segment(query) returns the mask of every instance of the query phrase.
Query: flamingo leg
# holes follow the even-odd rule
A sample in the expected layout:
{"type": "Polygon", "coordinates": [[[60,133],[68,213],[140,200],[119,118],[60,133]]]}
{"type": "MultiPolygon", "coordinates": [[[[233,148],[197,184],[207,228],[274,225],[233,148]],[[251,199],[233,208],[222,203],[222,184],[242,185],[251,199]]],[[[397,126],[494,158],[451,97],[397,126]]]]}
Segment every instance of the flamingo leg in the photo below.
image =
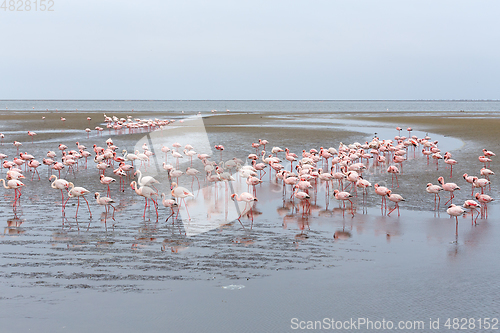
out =
{"type": "Polygon", "coordinates": [[[186,210],[188,217],[189,220],[191,220],[187,206],[186,202],[185,204],[185,200],[183,197],[182,199],[184,202],[186,210]]]}
{"type": "Polygon", "coordinates": [[[76,220],[78,212],[79,208],[79,196],[77,197],[78,201],[77,208],[75,218],[76,220]]]}
{"type": "Polygon", "coordinates": [[[91,219],[92,215],[89,205],[89,204],[86,198],[83,196],[83,197],[87,204],[90,216],[91,219]]]}

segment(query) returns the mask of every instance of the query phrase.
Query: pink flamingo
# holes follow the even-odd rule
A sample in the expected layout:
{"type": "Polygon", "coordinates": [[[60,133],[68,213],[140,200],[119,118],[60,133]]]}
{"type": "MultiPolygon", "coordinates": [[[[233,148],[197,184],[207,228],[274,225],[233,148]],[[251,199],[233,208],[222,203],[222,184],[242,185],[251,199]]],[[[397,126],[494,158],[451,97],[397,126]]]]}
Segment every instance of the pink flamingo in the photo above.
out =
{"type": "Polygon", "coordinates": [[[497,155],[491,151],[489,151],[485,149],[481,150],[483,151],[484,156],[488,157],[492,157],[497,155]]]}
{"type": "Polygon", "coordinates": [[[471,195],[475,194],[474,193],[474,182],[476,178],[477,180],[477,177],[470,176],[466,173],[464,174],[463,175],[464,180],[472,185],[472,193],[471,195]]]}
{"type": "Polygon", "coordinates": [[[153,190],[153,189],[147,186],[142,186],[138,188],[137,186],[137,182],[136,181],[132,181],[130,185],[133,190],[135,190],[136,194],[145,198],[145,206],[144,211],[143,218],[145,218],[146,209],[148,205],[148,200],[149,198],[153,202],[155,209],[158,220],[158,215],[157,202],[151,197],[159,195],[153,190]]]}
{"type": "Polygon", "coordinates": [[[154,187],[154,184],[159,184],[159,180],[158,182],[154,177],[150,176],[142,176],[142,172],[139,170],[138,170],[134,173],[134,177],[137,174],[139,174],[137,183],[141,186],[150,186],[154,187]]]}
{"type": "Polygon", "coordinates": [[[174,199],[167,199],[165,193],[161,193],[162,203],[165,208],[170,208],[171,212],[171,213],[167,218],[165,221],[165,222],[169,221],[167,220],[174,215],[174,208],[177,207],[178,207],[178,205],[174,199]]]}
{"type": "Polygon", "coordinates": [[[22,143],[18,142],[19,141],[14,141],[13,145],[17,148],[17,156],[19,153],[19,147],[22,146],[22,143]]]}
{"type": "Polygon", "coordinates": [[[285,150],[286,154],[285,159],[291,163],[291,167],[290,172],[294,171],[293,170],[293,162],[296,161],[297,161],[298,156],[296,154],[292,153],[290,153],[288,148],[285,148],[285,150]]]}
{"type": "Polygon", "coordinates": [[[397,174],[399,173],[399,169],[396,166],[392,165],[388,167],[387,172],[392,174],[392,188],[393,186],[394,175],[396,177],[397,185],[398,188],[399,186],[397,174]]]}
{"type": "Polygon", "coordinates": [[[256,177],[251,176],[247,178],[246,182],[248,186],[248,187],[253,186],[253,192],[255,196],[256,194],[256,188],[255,186],[261,183],[263,181],[256,177]]]}
{"type": "Polygon", "coordinates": [[[60,176],[60,172],[64,167],[64,165],[60,162],[56,162],[50,167],[54,170],[57,170],[59,174],[59,178],[60,176]]]}
{"type": "Polygon", "coordinates": [[[473,182],[473,186],[477,188],[481,188],[481,193],[482,195],[484,191],[484,187],[489,186],[491,182],[488,180],[483,178],[479,178],[475,177],[473,182]]]}
{"type": "Polygon", "coordinates": [[[378,184],[374,184],[374,189],[376,194],[382,197],[381,211],[383,212],[384,207],[384,203],[386,204],[385,206],[387,210],[387,208],[386,197],[389,190],[387,187],[381,186],[378,184]]]}
{"type": "Polygon", "coordinates": [[[199,180],[197,176],[198,173],[199,175],[199,171],[198,170],[191,167],[188,167],[185,173],[187,176],[191,176],[192,178],[192,186],[193,188],[194,178],[196,178],[200,189],[200,185],[199,180]]]}
{"type": "Polygon", "coordinates": [[[452,175],[453,165],[457,165],[455,164],[459,163],[455,160],[448,157],[449,158],[445,158],[444,161],[446,164],[450,165],[451,170],[450,173],[450,178],[452,178],[452,175]]]}
{"type": "Polygon", "coordinates": [[[479,156],[478,158],[481,163],[484,163],[484,167],[486,168],[486,163],[488,163],[488,168],[489,166],[489,164],[492,160],[489,158],[485,156],[479,156]]]}
{"type": "Polygon", "coordinates": [[[0,179],[0,182],[4,182],[3,183],[4,188],[9,189],[14,189],[15,193],[15,196],[13,206],[15,209],[17,206],[17,202],[21,195],[21,190],[19,189],[23,186],[25,186],[22,182],[16,179],[8,180],[6,186],[5,179],[0,179]]]}
{"type": "Polygon", "coordinates": [[[170,148],[166,146],[163,145],[161,148],[161,150],[165,155],[165,163],[168,163],[168,153],[170,150],[170,148]]]}
{"type": "Polygon", "coordinates": [[[463,205],[463,208],[468,209],[471,211],[472,219],[472,224],[477,224],[477,218],[480,214],[479,212],[477,213],[476,218],[474,221],[474,211],[476,211],[477,212],[477,208],[481,208],[481,205],[477,202],[474,200],[466,200],[463,205]]]}
{"type": "Polygon", "coordinates": [[[37,168],[42,164],[36,160],[29,160],[27,166],[33,169],[32,182],[34,177],[35,171],[39,178],[39,180],[41,179],[39,174],[37,170],[37,168]]]}
{"type": "Polygon", "coordinates": [[[487,204],[495,200],[491,197],[489,195],[476,193],[475,196],[476,200],[477,200],[484,205],[484,207],[483,209],[485,218],[487,218],[487,204]]]}
{"type": "MultiPolygon", "coordinates": [[[[347,200],[348,201],[350,202],[351,206],[351,213],[354,218],[353,205],[353,204],[351,200],[349,199],[353,197],[349,192],[341,191],[340,191],[336,189],[334,191],[334,195],[335,199],[343,201],[343,202],[347,200]]],[[[344,216],[344,209],[343,211],[343,218],[344,216]]]]}
{"type": "Polygon", "coordinates": [[[450,217],[454,216],[456,219],[456,235],[458,235],[458,216],[463,215],[466,211],[460,206],[456,206],[455,204],[451,204],[447,210],[447,212],[450,216],[450,217]]]}
{"type": "Polygon", "coordinates": [[[443,190],[443,189],[441,186],[437,185],[433,185],[432,183],[428,183],[426,189],[427,192],[435,195],[435,209],[439,206],[440,200],[439,192],[443,190]],[[439,199],[436,206],[436,197],[439,199]]]}
{"type": "Polygon", "coordinates": [[[65,209],[64,202],[64,198],[63,189],[68,189],[69,184],[70,183],[63,179],[57,179],[59,178],[55,175],[51,175],[49,179],[50,182],[53,178],[55,180],[51,183],[51,187],[54,189],[57,189],[61,191],[62,201],[62,212],[64,212],[64,207],[65,209]]]}
{"type": "Polygon", "coordinates": [[[113,173],[116,175],[120,177],[119,180],[120,191],[124,192],[124,182],[123,177],[126,177],[127,175],[125,171],[123,171],[119,166],[117,169],[113,170],[113,173]],[[122,186],[123,183],[123,188],[122,186]]]}
{"type": "Polygon", "coordinates": [[[221,162],[222,160],[222,151],[224,150],[224,146],[222,145],[215,145],[215,149],[219,151],[220,151],[221,155],[221,162]]]}
{"type": "Polygon", "coordinates": [[[486,179],[490,180],[489,177],[490,176],[496,174],[491,170],[483,167],[480,171],[480,173],[481,175],[486,177],[486,179]]]}
{"type": "Polygon", "coordinates": [[[357,182],[356,185],[356,187],[363,189],[363,204],[364,202],[364,196],[368,194],[367,191],[368,187],[372,187],[372,184],[367,180],[360,177],[357,182]]]}
{"type": "Polygon", "coordinates": [[[69,181],[68,187],[70,187],[70,189],[68,193],[68,198],[65,203],[64,205],[66,205],[66,204],[69,199],[70,198],[77,197],[78,201],[78,203],[75,218],[76,220],[79,208],[79,197],[83,197],[87,204],[89,213],[90,214],[90,218],[92,218],[92,214],[87,200],[84,195],[89,193],[91,192],[82,187],[75,187],[73,183],[69,181]]]}
{"type": "Polygon", "coordinates": [[[107,177],[103,175],[101,175],[100,178],[100,183],[106,185],[107,185],[108,190],[107,191],[107,195],[111,194],[110,193],[110,186],[109,186],[112,182],[116,182],[116,179],[115,179],[111,177],[107,177]]]}
{"type": "Polygon", "coordinates": [[[392,193],[391,189],[387,192],[387,196],[389,200],[395,203],[395,207],[391,210],[389,211],[388,216],[397,208],[398,212],[398,218],[400,215],[399,206],[399,202],[404,201],[406,200],[401,196],[402,195],[392,193]]]}
{"type": "Polygon", "coordinates": [[[38,134],[34,133],[36,132],[28,131],[28,135],[32,138],[32,145],[33,143],[33,137],[38,134]]]}
{"type": "Polygon", "coordinates": [[[116,202],[112,199],[108,197],[101,197],[99,192],[96,192],[95,195],[96,202],[100,205],[105,207],[105,226],[107,221],[107,216],[109,208],[110,205],[114,210],[113,211],[112,219],[115,220],[114,215],[116,209],[112,204],[116,202]]]}
{"type": "Polygon", "coordinates": [[[245,206],[243,210],[237,219],[241,224],[240,218],[244,215],[250,212],[252,221],[253,224],[253,215],[252,210],[254,202],[258,202],[258,199],[249,193],[247,192],[242,192],[239,196],[235,193],[231,195],[231,200],[241,201],[245,202],[245,206]]]}
{"type": "Polygon", "coordinates": [[[438,180],[439,184],[442,186],[443,190],[450,192],[450,199],[444,204],[445,206],[449,203],[448,202],[452,203],[452,199],[454,198],[454,191],[456,190],[460,190],[460,188],[454,183],[444,183],[444,179],[443,177],[439,177],[438,180]]]}
{"type": "MultiPolygon", "coordinates": [[[[191,219],[189,213],[187,206],[185,202],[185,198],[189,196],[194,197],[194,195],[184,187],[179,187],[177,183],[173,182],[171,185],[171,194],[173,197],[182,199],[186,207],[186,211],[188,215],[189,220],[191,219]]],[[[176,217],[178,216],[181,205],[179,205],[179,208],[176,217]]]]}

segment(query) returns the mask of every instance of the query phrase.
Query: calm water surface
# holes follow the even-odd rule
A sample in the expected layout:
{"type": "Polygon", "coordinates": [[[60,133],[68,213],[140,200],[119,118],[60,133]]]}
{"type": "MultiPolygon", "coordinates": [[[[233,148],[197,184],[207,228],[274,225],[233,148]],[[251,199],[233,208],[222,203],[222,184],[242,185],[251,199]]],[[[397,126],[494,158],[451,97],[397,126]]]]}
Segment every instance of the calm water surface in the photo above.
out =
{"type": "MultiPolygon", "coordinates": [[[[264,183],[258,187],[254,221],[229,219],[217,228],[190,237],[185,234],[188,221],[164,222],[169,212],[161,207],[158,221],[152,208],[142,218],[144,203],[127,185],[124,193],[112,186],[112,196],[117,203],[116,221],[104,221],[103,210],[88,196],[94,217],[90,219],[83,200],[76,220],[74,201],[69,203],[65,217],[60,212],[60,193],[49,186],[46,168],[40,167],[41,180],[26,180],[20,210],[12,210],[12,195],[7,189],[0,192],[0,222],[2,226],[0,276],[2,332],[35,331],[39,332],[140,331],[157,332],[292,331],[292,318],[305,321],[342,320],[365,318],[375,321],[423,321],[426,328],[416,331],[429,332],[429,320],[440,319],[440,331],[452,331],[443,326],[447,318],[499,318],[499,273],[500,232],[497,203],[489,205],[489,219],[478,219],[478,225],[472,225],[470,215],[461,218],[457,235],[455,221],[445,213],[448,194],[443,194],[440,208],[434,210],[434,199],[425,192],[425,183],[435,181],[441,175],[448,179],[450,170],[441,165],[438,170],[422,156],[410,154],[396,191],[408,200],[401,204],[401,215],[384,216],[380,209],[380,200],[371,190],[366,198],[358,191],[355,217],[351,216],[321,185],[312,195],[311,215],[303,215],[299,204],[290,200],[290,190],[283,196],[281,186],[263,176],[264,183]]],[[[240,131],[223,124],[206,130],[211,145],[225,144],[224,159],[234,156],[244,159],[253,149],[239,144],[254,142],[272,128],[281,127],[288,130],[276,136],[271,145],[287,146],[296,153],[312,146],[338,146],[338,142],[367,141],[376,133],[383,138],[391,138],[397,133],[391,125],[328,116],[329,111],[469,111],[496,112],[500,110],[500,102],[424,101],[407,102],[395,101],[337,102],[227,101],[1,101],[11,110],[35,111],[56,110],[121,111],[155,111],[160,119],[167,112],[221,110],[282,113],[290,118],[269,121],[265,127],[248,124],[240,131]],[[303,111],[321,113],[306,121],[292,115],[303,111]],[[310,135],[298,138],[292,130],[300,128],[310,135]],[[315,137],[319,125],[325,132],[315,137]]],[[[101,145],[110,136],[118,147],[131,150],[144,135],[92,134],[88,139],[81,129],[86,120],[82,114],[82,124],[41,130],[33,146],[24,133],[34,124],[34,119],[4,120],[2,126],[10,136],[23,141],[23,149],[40,159],[60,141],[72,147],[77,140],[89,147],[94,143],[101,145]]],[[[481,148],[475,143],[429,133],[446,150],[450,150],[459,162],[451,179],[463,187],[454,202],[458,203],[470,197],[470,188],[459,175],[481,167],[476,160],[481,148]]],[[[193,212],[202,203],[211,208],[198,221],[223,220],[232,202],[225,199],[226,189],[222,183],[216,190],[201,179],[202,190],[188,177],[179,181],[197,195],[190,203],[193,212]]],[[[67,174],[67,179],[94,191],[105,191],[105,187],[99,183],[94,165],[80,169],[76,175],[67,174]]],[[[382,167],[371,166],[363,173],[368,180],[390,186],[391,180],[382,167]]],[[[10,141],[0,148],[0,152],[13,156],[16,152],[10,141]]],[[[232,185],[236,192],[246,191],[246,183],[236,182],[232,185]]],[[[495,181],[490,191],[493,197],[499,198],[495,181]]],[[[484,332],[484,329],[466,327],[465,332],[484,332]]],[[[168,193],[168,180],[157,187],[168,193]]],[[[414,134],[422,138],[426,133],[415,130],[414,134]]]]}

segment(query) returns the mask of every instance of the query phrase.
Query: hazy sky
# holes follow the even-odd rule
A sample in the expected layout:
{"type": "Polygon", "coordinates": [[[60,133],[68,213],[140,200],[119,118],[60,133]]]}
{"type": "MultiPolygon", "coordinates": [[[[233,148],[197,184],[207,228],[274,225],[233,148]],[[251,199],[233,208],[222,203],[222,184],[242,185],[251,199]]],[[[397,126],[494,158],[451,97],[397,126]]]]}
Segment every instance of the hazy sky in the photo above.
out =
{"type": "Polygon", "coordinates": [[[309,0],[225,1],[53,0],[53,11],[13,11],[0,9],[0,99],[500,99],[500,1],[441,1],[309,0]]]}

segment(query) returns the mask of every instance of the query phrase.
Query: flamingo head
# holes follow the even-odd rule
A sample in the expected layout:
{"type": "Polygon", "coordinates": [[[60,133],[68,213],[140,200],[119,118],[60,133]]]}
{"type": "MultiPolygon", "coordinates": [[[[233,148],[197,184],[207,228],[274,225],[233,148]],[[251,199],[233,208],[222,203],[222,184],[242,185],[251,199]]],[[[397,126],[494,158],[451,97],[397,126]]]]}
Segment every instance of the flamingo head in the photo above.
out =
{"type": "Polygon", "coordinates": [[[231,197],[231,198],[234,202],[235,199],[234,199],[236,196],[236,194],[232,194],[231,197]]]}

